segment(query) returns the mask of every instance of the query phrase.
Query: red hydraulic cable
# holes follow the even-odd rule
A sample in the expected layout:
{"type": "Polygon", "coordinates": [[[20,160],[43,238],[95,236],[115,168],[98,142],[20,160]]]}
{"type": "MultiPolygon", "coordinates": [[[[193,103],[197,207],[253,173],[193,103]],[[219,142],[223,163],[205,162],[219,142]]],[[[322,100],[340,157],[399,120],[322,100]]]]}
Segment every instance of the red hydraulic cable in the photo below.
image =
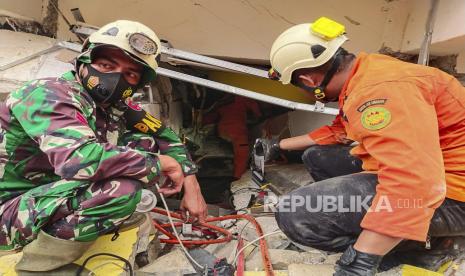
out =
{"type": "MultiPolygon", "coordinates": [[[[258,223],[253,216],[241,214],[237,214],[235,215],[229,215],[213,218],[208,218],[206,221],[210,222],[215,221],[234,219],[243,219],[247,220],[255,226],[258,236],[260,237],[264,235],[263,231],[261,227],[258,223]]],[[[271,260],[266,242],[264,238],[261,238],[259,241],[262,258],[263,265],[265,269],[266,273],[267,276],[273,276],[274,274],[271,262],[271,260]]]]}
{"type": "MultiPolygon", "coordinates": [[[[244,251],[242,251],[239,255],[238,257],[236,271],[236,276],[244,276],[245,264],[244,251]]],[[[239,251],[244,245],[243,239],[240,235],[238,238],[237,250],[239,251]]]]}
{"type": "MultiPolygon", "coordinates": [[[[229,242],[232,238],[232,234],[228,231],[220,227],[206,223],[199,223],[199,225],[212,230],[220,233],[225,236],[224,238],[212,240],[182,240],[182,243],[187,246],[212,244],[229,242]]],[[[164,234],[170,238],[168,239],[160,239],[160,242],[170,244],[177,244],[179,243],[176,237],[165,229],[171,227],[170,223],[164,224],[160,224],[155,220],[153,220],[153,225],[158,229],[164,234]]],[[[167,215],[167,212],[164,210],[155,208],[151,211],[164,215],[167,215]]],[[[182,219],[181,215],[176,213],[170,212],[170,215],[174,218],[178,219],[182,219]]],[[[183,222],[176,222],[173,224],[177,227],[182,226],[183,222]]]]}
{"type": "MultiPolygon", "coordinates": [[[[200,245],[227,242],[231,240],[232,236],[230,232],[224,229],[207,223],[208,222],[213,222],[234,219],[243,219],[247,220],[255,226],[258,236],[260,237],[264,235],[263,230],[254,217],[247,215],[239,214],[234,215],[229,215],[217,217],[207,218],[205,223],[199,223],[199,225],[209,228],[213,230],[221,233],[226,236],[225,238],[213,240],[182,240],[183,244],[188,246],[193,245],[200,245]]],[[[274,276],[271,260],[266,242],[264,238],[259,240],[259,241],[262,258],[263,265],[265,269],[267,276],[274,276]]],[[[160,243],[161,242],[172,244],[177,244],[179,243],[172,233],[170,233],[164,229],[170,226],[170,224],[165,224],[161,225],[153,219],[153,223],[156,228],[169,237],[169,239],[160,239],[160,243]]],[[[152,211],[159,214],[167,215],[167,211],[155,207],[152,211]]],[[[182,219],[181,215],[176,213],[170,212],[170,215],[174,218],[178,219],[182,219]]],[[[183,223],[177,222],[174,226],[181,226],[183,223]]]]}
{"type": "Polygon", "coordinates": [[[163,227],[154,219],[153,222],[153,226],[154,224],[155,228],[162,232],[163,234],[167,236],[171,239],[176,239],[176,236],[170,232],[168,231],[163,227]]]}

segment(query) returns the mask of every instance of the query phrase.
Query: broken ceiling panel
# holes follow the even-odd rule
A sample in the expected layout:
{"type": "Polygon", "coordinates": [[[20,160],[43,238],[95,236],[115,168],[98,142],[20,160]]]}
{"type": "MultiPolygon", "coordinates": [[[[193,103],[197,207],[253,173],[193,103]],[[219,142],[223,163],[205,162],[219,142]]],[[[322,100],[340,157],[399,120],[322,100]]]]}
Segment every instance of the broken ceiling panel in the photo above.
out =
{"type": "Polygon", "coordinates": [[[26,61],[8,69],[4,70],[0,70],[0,94],[6,93],[10,92],[26,81],[38,78],[58,76],[72,68],[72,64],[68,62],[75,56],[68,50],[56,48],[52,49],[56,42],[54,39],[27,33],[9,31],[7,30],[0,30],[0,53],[3,53],[0,57],[0,68],[4,68],[9,64],[18,60],[26,59],[26,61]],[[48,49],[52,50],[48,53],[39,57],[28,58],[37,53],[48,49]]]}
{"type": "MultiPolygon", "coordinates": [[[[176,48],[207,55],[235,58],[267,61],[271,45],[275,38],[283,31],[294,24],[310,22],[323,15],[331,17],[346,25],[350,40],[347,45],[348,49],[355,52],[363,50],[370,52],[377,52],[387,40],[395,40],[395,36],[400,33],[396,28],[402,29],[406,20],[407,13],[401,13],[402,9],[395,7],[404,5],[404,1],[366,0],[354,0],[350,1],[332,0],[319,1],[295,0],[286,1],[274,0],[257,0],[223,1],[201,0],[186,1],[136,0],[131,1],[117,0],[103,0],[99,1],[85,0],[58,0],[59,7],[70,21],[74,21],[71,9],[78,7],[87,23],[98,26],[102,26],[112,20],[121,19],[137,20],[153,28],[160,37],[169,41],[176,48]],[[392,10],[396,11],[396,17],[388,16],[392,10]],[[385,24],[389,18],[390,28],[385,28],[385,24]]],[[[58,35],[59,39],[76,39],[74,35],[69,32],[68,27],[60,17],[58,35]]],[[[395,46],[401,44],[392,42],[389,46],[397,50],[395,46]]]]}

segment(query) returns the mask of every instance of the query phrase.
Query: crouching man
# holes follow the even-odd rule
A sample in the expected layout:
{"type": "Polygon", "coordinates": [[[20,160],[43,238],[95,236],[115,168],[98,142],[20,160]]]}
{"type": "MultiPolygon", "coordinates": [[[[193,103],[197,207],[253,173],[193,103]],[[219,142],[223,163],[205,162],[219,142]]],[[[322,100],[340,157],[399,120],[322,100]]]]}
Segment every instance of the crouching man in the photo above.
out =
{"type": "Polygon", "coordinates": [[[100,236],[115,231],[135,210],[141,196],[141,188],[153,186],[161,174],[167,176],[173,184],[162,188],[158,191],[166,195],[178,193],[184,187],[184,197],[181,208],[202,221],[206,215],[206,206],[195,177],[196,167],[190,159],[183,145],[173,131],[129,101],[133,92],[147,84],[155,78],[156,59],[160,52],[160,41],[153,31],[140,23],[122,20],[108,24],[89,37],[76,61],[75,71],[69,72],[58,78],[33,80],[10,94],[6,102],[0,105],[0,254],[23,249],[23,256],[16,269],[31,271],[49,271],[75,261],[100,236]],[[38,242],[47,244],[50,252],[45,252],[38,246],[38,242]]]}
{"type": "Polygon", "coordinates": [[[461,249],[453,244],[465,236],[465,145],[465,89],[454,77],[434,68],[403,62],[384,55],[361,53],[355,57],[341,47],[347,39],[343,25],[322,17],[314,23],[294,26],[282,33],[273,44],[270,57],[272,67],[271,78],[300,87],[312,97],[323,102],[338,102],[340,111],[332,126],[323,128],[312,134],[281,141],[261,141],[268,158],[280,149],[312,147],[304,154],[304,161],[310,169],[317,182],[295,190],[283,197],[276,216],[280,228],[293,241],[323,250],[344,252],[336,266],[336,275],[374,275],[380,267],[385,269],[397,264],[406,263],[434,269],[461,249]],[[346,144],[351,141],[360,143],[350,153],[363,162],[363,172],[359,172],[357,161],[347,157],[348,146],[330,146],[334,144],[346,144]]]}

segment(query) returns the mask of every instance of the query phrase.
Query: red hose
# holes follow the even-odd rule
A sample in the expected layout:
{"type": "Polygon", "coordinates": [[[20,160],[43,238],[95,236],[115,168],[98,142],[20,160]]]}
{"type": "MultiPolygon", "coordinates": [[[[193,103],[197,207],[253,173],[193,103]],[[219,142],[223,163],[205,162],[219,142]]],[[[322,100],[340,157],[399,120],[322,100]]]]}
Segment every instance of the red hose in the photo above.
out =
{"type": "MultiPolygon", "coordinates": [[[[239,255],[238,257],[236,271],[236,276],[244,276],[245,264],[244,250],[239,255]]],[[[237,251],[241,250],[244,245],[243,242],[244,244],[242,237],[239,236],[238,239],[237,251]]]]}
{"type": "MultiPolygon", "coordinates": [[[[208,218],[207,221],[212,222],[210,221],[215,221],[233,219],[245,219],[247,220],[255,226],[257,233],[259,237],[263,236],[264,234],[261,227],[255,219],[255,218],[249,215],[238,214],[236,215],[229,215],[213,218],[208,218]]],[[[266,242],[264,238],[261,238],[259,241],[262,258],[263,265],[266,272],[267,276],[274,276],[271,260],[266,242]]]]}
{"type": "MultiPolygon", "coordinates": [[[[187,246],[198,245],[212,244],[228,242],[232,239],[232,234],[225,229],[206,223],[209,222],[213,222],[234,219],[243,219],[247,220],[255,226],[257,233],[259,237],[264,235],[261,227],[255,219],[254,217],[247,215],[238,214],[234,215],[228,215],[224,216],[207,218],[205,223],[199,223],[199,225],[216,231],[224,235],[224,238],[212,240],[181,240],[182,244],[187,246]]],[[[271,260],[266,242],[264,238],[259,240],[259,241],[263,264],[267,276],[274,276],[271,260]]],[[[153,218],[153,225],[164,234],[170,238],[166,239],[160,239],[160,242],[171,244],[178,244],[179,242],[174,235],[165,229],[172,226],[169,224],[160,224],[153,218]]],[[[167,211],[155,207],[152,212],[164,215],[167,215],[167,211]]],[[[171,217],[182,220],[182,216],[177,213],[170,212],[171,217]]],[[[182,225],[182,222],[177,222],[173,224],[178,227],[182,225]]]]}
{"type": "MultiPolygon", "coordinates": [[[[220,239],[210,240],[181,240],[184,246],[200,245],[213,244],[229,242],[232,238],[232,234],[228,231],[220,227],[206,223],[199,223],[199,225],[212,230],[221,233],[226,237],[220,239]]],[[[170,228],[172,224],[166,223],[168,224],[160,224],[155,220],[153,220],[153,225],[164,234],[170,238],[168,239],[160,239],[160,242],[170,244],[178,244],[179,242],[174,234],[169,232],[164,228],[170,228]]],[[[164,210],[155,208],[151,211],[163,215],[167,215],[167,212],[164,210]]],[[[176,213],[170,212],[171,217],[178,219],[182,219],[181,215],[176,213]]],[[[180,227],[184,223],[180,222],[174,222],[175,227],[180,227]]]]}

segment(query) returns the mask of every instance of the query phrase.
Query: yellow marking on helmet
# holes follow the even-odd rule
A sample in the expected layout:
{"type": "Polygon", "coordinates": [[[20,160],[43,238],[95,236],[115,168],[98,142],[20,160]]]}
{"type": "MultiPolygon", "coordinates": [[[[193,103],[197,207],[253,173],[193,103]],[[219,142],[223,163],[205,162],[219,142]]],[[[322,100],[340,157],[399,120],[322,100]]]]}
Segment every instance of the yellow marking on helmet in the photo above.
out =
{"type": "Polygon", "coordinates": [[[345,33],[345,26],[341,24],[326,17],[322,17],[318,19],[312,24],[311,25],[311,30],[317,35],[327,40],[331,40],[345,33]]]}

